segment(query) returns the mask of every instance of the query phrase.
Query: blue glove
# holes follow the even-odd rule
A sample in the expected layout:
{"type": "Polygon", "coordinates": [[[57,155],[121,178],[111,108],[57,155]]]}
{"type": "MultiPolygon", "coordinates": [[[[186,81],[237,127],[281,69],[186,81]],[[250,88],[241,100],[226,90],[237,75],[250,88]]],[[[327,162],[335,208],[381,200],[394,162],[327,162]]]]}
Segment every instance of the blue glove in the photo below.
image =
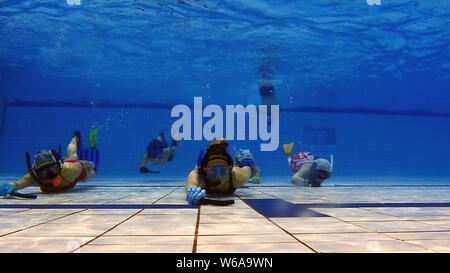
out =
{"type": "Polygon", "coordinates": [[[6,196],[10,193],[15,192],[17,192],[17,189],[12,185],[8,183],[2,183],[4,184],[0,184],[0,196],[6,196]]]}
{"type": "Polygon", "coordinates": [[[241,162],[242,166],[242,167],[247,166],[251,167],[255,164],[253,160],[249,159],[245,159],[241,162]]]}
{"type": "Polygon", "coordinates": [[[187,194],[186,199],[190,204],[196,205],[202,199],[206,197],[206,192],[203,188],[203,191],[200,187],[192,186],[193,187],[189,187],[188,190],[187,194]]]}

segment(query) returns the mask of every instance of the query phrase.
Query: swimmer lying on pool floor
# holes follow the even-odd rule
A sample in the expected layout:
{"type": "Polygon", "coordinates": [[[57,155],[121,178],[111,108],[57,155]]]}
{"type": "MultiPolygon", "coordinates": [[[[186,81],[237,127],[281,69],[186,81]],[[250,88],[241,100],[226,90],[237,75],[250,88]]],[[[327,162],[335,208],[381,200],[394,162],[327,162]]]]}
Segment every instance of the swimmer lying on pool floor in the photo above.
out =
{"type": "Polygon", "coordinates": [[[228,144],[225,138],[221,140],[216,140],[211,142],[205,154],[200,153],[196,168],[190,172],[186,181],[185,189],[187,195],[186,200],[192,204],[198,204],[200,200],[206,197],[206,194],[219,194],[228,196],[234,193],[236,189],[247,183],[251,174],[251,170],[249,166],[238,167],[233,165],[233,160],[227,151],[228,144]]]}
{"type": "Polygon", "coordinates": [[[284,144],[283,146],[288,162],[290,169],[293,174],[291,181],[294,184],[302,186],[315,187],[320,187],[322,183],[332,175],[333,167],[333,155],[331,155],[331,163],[327,159],[321,158],[316,157],[309,152],[297,152],[292,158],[291,156],[294,145],[294,142],[289,144],[284,144]]]}
{"type": "Polygon", "coordinates": [[[78,160],[77,151],[78,134],[75,134],[72,139],[67,148],[67,156],[63,159],[55,150],[43,150],[37,153],[34,157],[33,165],[30,167],[29,156],[27,152],[27,160],[29,173],[24,176],[15,182],[0,184],[0,196],[4,196],[29,186],[39,186],[42,192],[61,192],[73,188],[79,181],[84,182],[93,178],[96,174],[95,164],[92,161],[78,160]]]}

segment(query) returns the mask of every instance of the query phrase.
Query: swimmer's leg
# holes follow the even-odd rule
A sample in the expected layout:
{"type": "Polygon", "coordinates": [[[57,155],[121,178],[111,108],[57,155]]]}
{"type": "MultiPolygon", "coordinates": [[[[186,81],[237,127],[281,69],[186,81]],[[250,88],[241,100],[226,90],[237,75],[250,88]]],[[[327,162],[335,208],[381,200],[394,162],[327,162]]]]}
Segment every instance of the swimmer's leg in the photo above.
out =
{"type": "Polygon", "coordinates": [[[77,150],[77,146],[78,138],[75,136],[73,136],[73,137],[69,144],[67,148],[66,156],[66,160],[74,160],[78,159],[77,150]]]}
{"type": "Polygon", "coordinates": [[[168,159],[168,161],[172,161],[174,158],[176,154],[176,145],[174,145],[170,147],[170,155],[168,159]]]}

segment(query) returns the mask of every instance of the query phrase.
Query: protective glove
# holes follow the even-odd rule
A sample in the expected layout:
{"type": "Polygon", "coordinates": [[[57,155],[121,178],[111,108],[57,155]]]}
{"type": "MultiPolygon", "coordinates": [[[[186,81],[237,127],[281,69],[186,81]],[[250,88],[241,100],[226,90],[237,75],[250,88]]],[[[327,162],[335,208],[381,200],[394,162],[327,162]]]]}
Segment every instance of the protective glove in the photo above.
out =
{"type": "Polygon", "coordinates": [[[188,190],[187,194],[186,199],[189,203],[194,205],[198,204],[200,200],[206,197],[206,192],[205,190],[200,188],[201,187],[191,186],[193,187],[189,187],[188,190]]]}
{"type": "Polygon", "coordinates": [[[8,183],[2,183],[4,184],[0,184],[0,196],[6,196],[11,193],[13,192],[17,192],[17,189],[12,185],[8,183]]]}
{"type": "Polygon", "coordinates": [[[242,167],[247,166],[251,167],[255,164],[253,160],[251,159],[243,159],[241,163],[242,167]]]}
{"type": "Polygon", "coordinates": [[[140,173],[150,173],[151,172],[148,168],[144,167],[141,167],[140,169],[140,173]]]}

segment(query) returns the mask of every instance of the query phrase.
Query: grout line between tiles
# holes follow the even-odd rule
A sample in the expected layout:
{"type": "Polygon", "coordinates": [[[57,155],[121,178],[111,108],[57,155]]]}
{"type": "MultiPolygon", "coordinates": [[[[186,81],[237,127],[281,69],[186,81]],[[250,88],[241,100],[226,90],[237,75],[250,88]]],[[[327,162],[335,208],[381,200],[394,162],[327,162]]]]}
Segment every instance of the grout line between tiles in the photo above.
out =
{"type": "MultiPolygon", "coordinates": [[[[71,213],[55,218],[42,222],[38,224],[34,225],[21,229],[8,233],[1,235],[0,234],[0,238],[5,236],[9,235],[26,230],[39,226],[45,224],[70,216],[76,214],[89,210],[90,209],[82,209],[82,210],[71,213]]],[[[137,193],[134,193],[129,195],[110,201],[106,203],[100,204],[99,205],[99,206],[115,201],[123,199],[133,195],[137,193]]],[[[33,209],[28,209],[31,210],[33,209]]]]}
{"type": "MultiPolygon", "coordinates": [[[[428,250],[435,252],[434,250],[426,248],[417,244],[412,243],[405,240],[400,239],[383,233],[376,230],[373,230],[369,228],[363,226],[350,222],[331,216],[329,216],[343,222],[349,224],[365,229],[369,231],[372,231],[377,234],[381,235],[386,236],[395,240],[399,241],[416,246],[423,249],[428,250]]],[[[388,216],[392,216],[394,215],[384,214],[388,216]]],[[[366,210],[363,208],[358,208],[361,209],[366,210]]],[[[373,212],[372,210],[371,212],[373,212]]],[[[395,215],[394,217],[396,217],[395,215]]],[[[376,220],[375,222],[377,222],[376,220]]]]}
{"type": "Polygon", "coordinates": [[[199,205],[198,208],[196,224],[194,239],[192,253],[196,253],[197,249],[198,232],[199,231],[200,219],[201,205],[199,205]]]}
{"type": "Polygon", "coordinates": [[[99,235],[88,241],[71,251],[71,253],[74,253],[83,247],[97,239],[116,228],[118,226],[122,224],[135,216],[144,210],[150,207],[157,202],[175,191],[179,188],[181,187],[179,186],[177,187],[168,193],[164,195],[147,206],[135,213],[128,217],[124,220],[115,225],[99,235]]]}

